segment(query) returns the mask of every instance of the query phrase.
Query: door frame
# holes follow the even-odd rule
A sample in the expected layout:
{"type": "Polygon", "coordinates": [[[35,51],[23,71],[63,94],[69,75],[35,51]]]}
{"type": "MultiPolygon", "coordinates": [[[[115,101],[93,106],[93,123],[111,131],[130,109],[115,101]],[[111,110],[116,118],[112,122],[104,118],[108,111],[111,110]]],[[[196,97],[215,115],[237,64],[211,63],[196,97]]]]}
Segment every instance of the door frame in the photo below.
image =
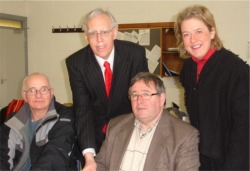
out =
{"type": "MultiPolygon", "coordinates": [[[[22,45],[24,49],[23,50],[24,54],[23,55],[24,59],[24,64],[23,68],[24,76],[27,76],[28,72],[28,49],[27,26],[27,17],[19,16],[10,14],[0,13],[0,19],[13,21],[17,21],[21,23],[21,28],[9,27],[4,26],[0,26],[1,29],[17,31],[22,31],[23,37],[23,41],[22,45]]],[[[5,104],[0,104],[0,111],[5,104]]]]}
{"type": "MultiPolygon", "coordinates": [[[[27,17],[14,15],[10,14],[0,13],[0,19],[10,20],[19,21],[22,23],[22,28],[21,28],[24,32],[24,46],[25,50],[24,48],[25,58],[25,73],[27,76],[28,72],[28,47],[27,28],[28,30],[27,25],[27,17]]],[[[15,29],[17,28],[13,28],[9,27],[9,29],[15,29]]],[[[8,30],[8,27],[2,27],[0,26],[2,28],[7,28],[8,30]]]]}

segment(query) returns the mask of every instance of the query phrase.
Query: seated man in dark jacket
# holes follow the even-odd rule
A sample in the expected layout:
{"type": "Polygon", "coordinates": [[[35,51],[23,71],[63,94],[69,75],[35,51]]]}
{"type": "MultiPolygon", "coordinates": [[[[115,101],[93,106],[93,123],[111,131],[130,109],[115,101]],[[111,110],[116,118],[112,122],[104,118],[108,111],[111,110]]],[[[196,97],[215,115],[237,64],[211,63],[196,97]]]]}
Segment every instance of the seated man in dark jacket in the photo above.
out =
{"type": "Polygon", "coordinates": [[[75,141],[75,131],[74,127],[75,121],[73,111],[71,108],[63,106],[63,105],[55,101],[54,95],[54,91],[49,82],[48,77],[43,74],[38,73],[34,73],[23,79],[22,96],[26,103],[22,106],[18,112],[12,113],[10,117],[0,128],[0,138],[1,142],[0,151],[0,170],[77,170],[76,160],[71,155],[72,147],[75,141]]]}

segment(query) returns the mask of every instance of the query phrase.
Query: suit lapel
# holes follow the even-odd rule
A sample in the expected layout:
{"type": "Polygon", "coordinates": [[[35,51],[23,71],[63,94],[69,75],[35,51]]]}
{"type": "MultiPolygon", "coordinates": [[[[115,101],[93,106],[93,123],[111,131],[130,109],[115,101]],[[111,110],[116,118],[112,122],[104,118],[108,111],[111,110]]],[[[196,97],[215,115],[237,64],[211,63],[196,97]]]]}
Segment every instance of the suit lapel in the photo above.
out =
{"type": "Polygon", "coordinates": [[[111,159],[110,164],[111,162],[110,168],[116,169],[119,170],[123,157],[123,156],[125,152],[131,137],[134,126],[134,119],[133,114],[131,118],[130,116],[130,119],[127,124],[125,124],[117,134],[114,141],[114,148],[112,152],[111,159]]]}
{"type": "Polygon", "coordinates": [[[118,44],[115,41],[115,54],[114,58],[113,75],[111,91],[111,97],[112,95],[113,94],[117,94],[117,91],[119,91],[119,89],[117,89],[117,85],[119,85],[124,82],[123,78],[124,79],[128,78],[128,73],[125,71],[129,70],[129,61],[127,59],[127,52],[124,52],[123,47],[118,44]],[[112,92],[113,90],[113,93],[112,92]]]}
{"type": "Polygon", "coordinates": [[[167,144],[166,143],[168,136],[170,136],[171,135],[169,129],[169,120],[167,115],[165,111],[163,111],[163,113],[156,129],[150,146],[145,163],[144,170],[151,170],[155,168],[156,167],[155,164],[158,163],[158,162],[160,155],[159,155],[167,144]]]}
{"type": "MultiPolygon", "coordinates": [[[[118,98],[120,98],[121,91],[124,91],[124,89],[127,89],[128,85],[125,84],[128,82],[127,79],[130,79],[128,69],[129,71],[129,62],[127,56],[127,51],[126,53],[123,49],[123,46],[116,42],[115,40],[115,49],[113,69],[112,85],[111,86],[110,96],[108,102],[108,112],[109,114],[111,110],[113,110],[111,105],[109,104],[113,104],[116,103],[118,98]]],[[[130,80],[129,81],[130,83],[130,80]]]]}
{"type": "Polygon", "coordinates": [[[86,72],[86,77],[88,77],[89,83],[90,85],[91,83],[92,87],[96,87],[94,89],[100,97],[101,98],[105,99],[107,98],[106,93],[104,80],[101,69],[92,51],[90,51],[88,56],[88,60],[86,60],[86,65],[85,65],[87,73],[86,72]]]}

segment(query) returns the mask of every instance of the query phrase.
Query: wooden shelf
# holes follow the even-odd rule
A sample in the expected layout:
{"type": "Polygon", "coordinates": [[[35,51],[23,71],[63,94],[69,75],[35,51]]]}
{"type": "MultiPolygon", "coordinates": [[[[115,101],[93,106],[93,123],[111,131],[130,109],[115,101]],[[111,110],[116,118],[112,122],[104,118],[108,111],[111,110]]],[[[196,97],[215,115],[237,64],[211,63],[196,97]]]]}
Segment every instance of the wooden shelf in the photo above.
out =
{"type": "Polygon", "coordinates": [[[136,29],[141,28],[173,28],[174,26],[174,22],[160,22],[156,23],[140,23],[124,24],[120,24],[118,25],[118,29],[123,29],[134,28],[138,28],[136,29]]]}
{"type": "MultiPolygon", "coordinates": [[[[123,30],[133,30],[137,31],[141,29],[148,29],[153,30],[157,29],[159,30],[159,34],[155,34],[155,35],[149,38],[156,39],[153,44],[149,46],[145,46],[146,49],[151,48],[155,44],[159,46],[161,50],[161,56],[159,60],[158,61],[159,63],[157,67],[154,72],[158,74],[162,77],[169,76],[178,76],[180,72],[183,65],[183,59],[180,58],[178,48],[176,47],[177,43],[177,42],[174,31],[174,22],[160,22],[156,23],[137,23],[119,24],[118,27],[119,31],[123,30]]],[[[150,39],[151,43],[153,42],[150,39]]]]}
{"type": "Polygon", "coordinates": [[[172,53],[178,53],[179,55],[179,52],[177,51],[162,51],[163,54],[172,53]]]}

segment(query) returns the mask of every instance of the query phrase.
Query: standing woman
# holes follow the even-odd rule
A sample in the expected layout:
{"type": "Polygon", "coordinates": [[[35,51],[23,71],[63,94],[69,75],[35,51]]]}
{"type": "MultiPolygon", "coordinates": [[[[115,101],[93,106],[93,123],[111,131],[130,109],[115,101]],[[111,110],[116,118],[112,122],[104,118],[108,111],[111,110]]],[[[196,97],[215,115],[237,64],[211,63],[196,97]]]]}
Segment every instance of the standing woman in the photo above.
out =
{"type": "Polygon", "coordinates": [[[178,14],[175,27],[175,32],[180,50],[180,56],[186,58],[180,76],[180,80],[185,90],[185,104],[190,118],[191,124],[199,130],[200,134],[200,146],[199,144],[201,166],[199,170],[249,170],[249,66],[240,58],[232,52],[224,48],[223,44],[218,35],[214,18],[212,13],[206,7],[199,5],[194,5],[186,8],[178,14]]]}

